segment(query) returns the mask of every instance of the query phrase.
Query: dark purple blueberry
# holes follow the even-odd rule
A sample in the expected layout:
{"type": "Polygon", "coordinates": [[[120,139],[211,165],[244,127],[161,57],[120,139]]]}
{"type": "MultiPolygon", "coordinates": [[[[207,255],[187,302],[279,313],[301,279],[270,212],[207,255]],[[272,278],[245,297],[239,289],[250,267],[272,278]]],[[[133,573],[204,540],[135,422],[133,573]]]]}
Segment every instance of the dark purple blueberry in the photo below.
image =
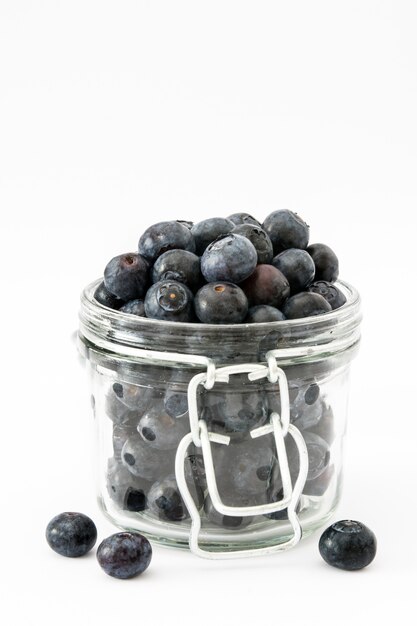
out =
{"type": "Polygon", "coordinates": [[[140,420],[137,429],[145,442],[151,447],[161,450],[176,449],[181,440],[190,429],[188,418],[176,418],[168,415],[160,404],[156,404],[151,407],[140,420]]]}
{"type": "Polygon", "coordinates": [[[172,280],[163,280],[152,285],[147,292],[145,299],[145,308],[146,316],[150,318],[168,321],[186,322],[190,322],[194,320],[193,301],[193,294],[187,286],[179,282],[172,280]]]}
{"type": "Polygon", "coordinates": [[[267,264],[262,264],[257,266],[255,270],[250,277],[245,280],[241,285],[241,287],[247,296],[250,306],[254,306],[264,304],[281,309],[281,307],[290,294],[290,289],[288,281],[282,273],[278,269],[271,265],[267,264]]]}
{"type": "Polygon", "coordinates": [[[160,256],[156,261],[153,267],[152,274],[152,282],[156,283],[163,280],[173,280],[185,284],[194,292],[201,286],[203,279],[200,269],[200,260],[198,256],[186,250],[169,250],[160,256]]]}
{"type": "Polygon", "coordinates": [[[102,305],[115,310],[119,310],[125,303],[124,301],[113,294],[107,289],[103,280],[95,290],[94,294],[94,298],[102,305]]]}
{"type": "Polygon", "coordinates": [[[106,266],[104,272],[104,281],[106,289],[126,302],[135,299],[142,298],[145,294],[148,283],[149,266],[146,260],[139,254],[133,253],[126,253],[112,258],[106,266]]]}
{"type": "Polygon", "coordinates": [[[136,299],[128,302],[121,307],[119,311],[126,313],[142,317],[146,316],[145,315],[144,301],[140,299],[136,299]]]}
{"type": "Polygon", "coordinates": [[[330,450],[326,441],[321,438],[321,437],[310,431],[304,431],[303,436],[307,447],[309,464],[308,469],[307,480],[312,480],[318,477],[326,469],[329,464],[330,456],[330,450]]]}
{"type": "Polygon", "coordinates": [[[134,475],[153,482],[164,476],[169,472],[173,470],[174,464],[174,454],[166,450],[162,451],[154,448],[148,445],[139,434],[128,438],[123,447],[121,454],[121,459],[124,466],[134,475]]]}
{"type": "Polygon", "coordinates": [[[330,247],[324,244],[319,243],[315,244],[308,245],[307,251],[313,259],[315,266],[315,274],[314,281],[322,281],[334,282],[338,278],[339,270],[339,264],[337,256],[330,247]]]}
{"type": "Polygon", "coordinates": [[[87,516],[81,513],[75,512],[64,512],[54,517],[47,526],[46,531],[46,539],[49,545],[54,551],[63,556],[70,557],[79,557],[84,555],[89,552],[96,542],[97,536],[97,530],[93,521],[87,516]]]}
{"type": "Polygon", "coordinates": [[[245,224],[253,225],[261,228],[261,224],[251,215],[247,213],[243,212],[238,212],[228,216],[227,219],[231,221],[236,225],[240,225],[245,224]]]}
{"type": "Polygon", "coordinates": [[[332,309],[330,304],[321,296],[315,293],[305,292],[302,292],[290,297],[285,303],[282,309],[287,319],[296,319],[320,315],[331,311],[332,309]]]}
{"type": "Polygon", "coordinates": [[[188,412],[188,405],[187,392],[173,388],[168,388],[165,394],[164,401],[164,407],[166,412],[172,417],[177,418],[185,416],[188,412]]]}
{"type": "Polygon", "coordinates": [[[210,522],[227,530],[239,530],[250,525],[253,520],[253,516],[234,516],[224,515],[215,509],[209,495],[207,495],[204,504],[204,511],[207,518],[210,522]]]}
{"type": "Polygon", "coordinates": [[[277,321],[282,321],[286,319],[282,312],[278,309],[269,305],[257,305],[249,308],[247,316],[245,320],[246,323],[261,323],[277,321]]]}
{"type": "MultiPolygon", "coordinates": [[[[148,494],[148,504],[150,510],[158,519],[177,522],[187,519],[189,515],[188,511],[179,491],[177,483],[174,475],[170,475],[162,480],[155,482],[152,486],[148,494]]],[[[202,507],[203,499],[203,491],[195,485],[189,484],[190,492],[198,508],[202,507]]]]}
{"type": "Polygon", "coordinates": [[[290,284],[291,296],[306,289],[312,282],[314,278],[315,270],[314,262],[309,254],[304,250],[294,248],[290,248],[280,253],[273,259],[272,264],[284,274],[290,284]]]}
{"type": "Polygon", "coordinates": [[[376,556],[377,542],[374,533],[364,524],[360,522],[351,520],[342,520],[333,524],[324,531],[319,540],[319,551],[323,559],[330,565],[340,569],[353,571],[362,569],[371,563],[376,556]]]}
{"type": "Polygon", "coordinates": [[[311,292],[316,293],[324,297],[331,306],[333,310],[340,308],[346,301],[346,297],[338,287],[332,283],[323,280],[319,280],[311,284],[308,290],[311,292]]]}
{"type": "Polygon", "coordinates": [[[269,236],[272,242],[274,250],[275,256],[287,248],[295,248],[306,249],[308,244],[309,234],[309,227],[298,214],[288,210],[278,210],[268,215],[263,224],[262,227],[269,236]]]}
{"type": "Polygon", "coordinates": [[[155,391],[150,387],[136,385],[122,381],[117,381],[112,384],[111,392],[120,400],[120,402],[132,411],[136,411],[139,415],[144,413],[155,397],[155,391]]]}
{"type": "Polygon", "coordinates": [[[222,281],[238,284],[251,275],[257,264],[257,253],[255,248],[251,242],[245,237],[232,233],[220,237],[209,245],[202,256],[201,263],[201,270],[203,275],[207,282],[222,281]]]}
{"type": "Polygon", "coordinates": [[[329,487],[333,477],[334,473],[334,465],[329,465],[318,477],[312,480],[306,481],[306,482],[303,488],[303,494],[309,496],[322,497],[329,487]]]}
{"type": "Polygon", "coordinates": [[[138,533],[134,532],[119,532],[108,537],[102,541],[97,550],[97,559],[99,564],[106,573],[111,576],[120,579],[128,579],[141,574],[148,568],[152,558],[152,548],[150,542],[145,537],[138,533]]]}
{"type": "Polygon", "coordinates": [[[273,257],[273,248],[272,243],[269,237],[261,227],[246,223],[246,224],[237,225],[233,230],[233,234],[238,234],[247,238],[254,246],[257,252],[257,260],[258,264],[271,264],[273,257]]]}
{"type": "Polygon", "coordinates": [[[200,412],[201,416],[207,423],[209,431],[216,432],[222,434],[244,435],[254,428],[261,426],[266,422],[268,416],[265,397],[260,391],[242,393],[238,391],[222,391],[210,390],[201,397],[201,407],[200,412]]]}
{"type": "Polygon", "coordinates": [[[260,438],[241,441],[228,446],[220,445],[213,446],[214,458],[220,496],[224,499],[225,504],[230,504],[229,497],[234,495],[245,496],[265,494],[270,482],[277,460],[272,445],[272,438],[265,436],[260,438]]]}
{"type": "Polygon", "coordinates": [[[195,243],[194,238],[189,228],[177,221],[163,221],[150,226],[142,235],[139,240],[138,250],[141,255],[152,262],[165,252],[174,249],[183,249],[191,252],[195,252],[195,243]]]}
{"type": "Polygon", "coordinates": [[[227,234],[233,230],[235,224],[230,220],[222,217],[216,218],[217,217],[203,220],[193,225],[191,232],[194,236],[196,249],[196,253],[200,256],[203,254],[208,245],[214,241],[220,236],[227,234]]]}
{"type": "Polygon", "coordinates": [[[151,483],[140,477],[135,476],[130,472],[118,461],[112,458],[108,460],[107,476],[106,478],[107,490],[110,497],[121,509],[133,512],[139,512],[144,511],[147,507],[147,493],[150,489],[151,483]]]}
{"type": "Polygon", "coordinates": [[[243,291],[236,284],[222,282],[218,283],[215,282],[204,285],[197,293],[194,300],[195,312],[199,320],[204,323],[213,324],[231,324],[243,322],[247,314],[248,308],[248,304],[247,299],[243,291]]]}

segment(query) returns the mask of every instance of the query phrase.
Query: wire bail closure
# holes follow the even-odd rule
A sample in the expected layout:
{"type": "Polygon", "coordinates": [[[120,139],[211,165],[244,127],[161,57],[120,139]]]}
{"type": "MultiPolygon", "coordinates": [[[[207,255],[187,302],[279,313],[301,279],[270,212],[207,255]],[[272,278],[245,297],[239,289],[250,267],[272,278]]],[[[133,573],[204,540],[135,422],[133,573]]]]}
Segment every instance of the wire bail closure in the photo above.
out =
{"type": "Polygon", "coordinates": [[[198,556],[210,559],[227,559],[269,554],[289,549],[298,543],[302,534],[300,523],[295,510],[306,480],[308,469],[308,455],[305,441],[299,430],[290,423],[290,411],[288,385],[285,373],[277,364],[275,351],[271,351],[266,354],[266,364],[258,363],[239,364],[216,369],[214,362],[210,361],[205,372],[195,375],[191,380],[188,387],[188,399],[190,426],[190,432],[185,435],[178,446],[175,464],[175,471],[178,486],[191,518],[191,525],[189,541],[190,550],[198,556]],[[232,374],[248,374],[248,379],[252,381],[268,378],[270,382],[279,384],[281,403],[281,415],[273,411],[267,424],[249,432],[253,439],[272,433],[274,438],[283,487],[283,497],[280,501],[259,505],[240,507],[225,505],[222,501],[218,490],[211,448],[211,442],[229,446],[230,437],[208,431],[206,422],[199,418],[197,401],[199,385],[203,385],[207,390],[212,389],[216,381],[228,383],[232,374]],[[201,528],[201,517],[188,487],[185,477],[185,461],[190,443],[202,449],[202,453],[206,474],[208,490],[214,508],[223,515],[240,516],[263,515],[287,509],[289,521],[293,530],[293,536],[287,541],[263,548],[226,551],[215,551],[203,549],[199,544],[199,536],[201,528]],[[299,457],[299,472],[293,487],[292,485],[285,443],[286,434],[291,435],[296,445],[299,457]]]}

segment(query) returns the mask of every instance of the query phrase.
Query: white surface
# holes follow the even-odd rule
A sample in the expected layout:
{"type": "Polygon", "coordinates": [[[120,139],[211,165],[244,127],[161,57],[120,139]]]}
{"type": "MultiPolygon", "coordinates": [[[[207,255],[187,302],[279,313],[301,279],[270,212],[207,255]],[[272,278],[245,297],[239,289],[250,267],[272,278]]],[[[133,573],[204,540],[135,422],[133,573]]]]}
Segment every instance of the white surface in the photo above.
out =
{"type": "Polygon", "coordinates": [[[415,583],[416,392],[415,251],[417,144],[417,85],[416,6],[414,2],[192,2],[1,1],[0,6],[0,163],[2,334],[2,403],[0,615],[4,624],[202,624],[361,624],[386,620],[411,623],[415,583]],[[111,255],[135,249],[140,232],[153,221],[172,218],[195,219],[247,209],[262,218],[276,207],[297,210],[311,225],[311,241],[325,241],[339,253],[342,277],[358,286],[363,298],[363,344],[353,368],[343,498],[334,520],[348,517],[368,523],[379,539],[378,555],[371,567],[358,573],[344,573],[326,566],[317,553],[318,533],[288,553],[258,560],[212,563],[157,546],[147,574],[128,582],[107,578],[96,563],[94,554],[76,561],[58,557],[45,545],[44,528],[51,517],[62,510],[82,510],[96,519],[101,539],[115,530],[96,509],[92,475],[90,430],[91,420],[86,381],[69,337],[76,326],[80,288],[100,274],[111,255]]]}

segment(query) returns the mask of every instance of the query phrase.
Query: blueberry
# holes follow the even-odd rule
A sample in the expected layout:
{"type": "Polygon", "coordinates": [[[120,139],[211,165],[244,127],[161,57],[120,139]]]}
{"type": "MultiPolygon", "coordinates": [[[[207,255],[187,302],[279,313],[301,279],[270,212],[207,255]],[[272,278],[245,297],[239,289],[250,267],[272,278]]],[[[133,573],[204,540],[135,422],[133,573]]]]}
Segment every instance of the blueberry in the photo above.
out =
{"type": "Polygon", "coordinates": [[[121,461],[121,452],[124,445],[128,438],[133,435],[137,432],[135,426],[130,425],[126,425],[115,423],[113,426],[112,441],[114,458],[121,461]]]}
{"type": "Polygon", "coordinates": [[[166,390],[164,401],[164,406],[166,413],[172,417],[178,418],[185,416],[188,412],[188,405],[187,392],[172,387],[166,390]]]}
{"type": "Polygon", "coordinates": [[[236,225],[240,225],[245,224],[253,225],[261,228],[261,224],[251,215],[247,213],[243,212],[238,212],[228,216],[227,219],[231,221],[236,225]]]}
{"type": "Polygon", "coordinates": [[[326,408],[322,399],[317,395],[315,395],[316,388],[318,389],[317,385],[314,387],[313,385],[306,389],[304,388],[300,389],[298,395],[291,404],[290,412],[291,416],[291,421],[295,426],[301,430],[309,429],[316,426],[319,422],[326,408]],[[306,402],[306,396],[307,398],[309,402],[306,402]]]}
{"type": "MultiPolygon", "coordinates": [[[[148,494],[148,503],[150,511],[159,519],[176,522],[183,521],[189,517],[188,511],[179,491],[174,475],[170,475],[162,480],[155,482],[152,486],[148,494]]],[[[196,503],[197,508],[201,508],[203,501],[203,491],[195,485],[189,485],[191,494],[196,503]]]]}
{"type": "Polygon", "coordinates": [[[103,280],[95,290],[94,294],[94,298],[102,305],[115,310],[119,310],[125,303],[124,301],[113,294],[107,289],[103,280]]]}
{"type": "Polygon", "coordinates": [[[269,237],[261,227],[246,223],[235,226],[232,232],[234,234],[238,234],[247,238],[254,246],[257,252],[257,262],[260,264],[271,264],[273,257],[273,248],[272,243],[269,237]]]}
{"type": "Polygon", "coordinates": [[[318,281],[325,280],[323,281],[333,282],[338,278],[339,270],[339,264],[337,256],[331,248],[324,244],[319,243],[315,244],[308,246],[307,251],[313,259],[315,266],[315,275],[314,280],[318,281]]]}
{"type": "Polygon", "coordinates": [[[249,308],[247,316],[245,320],[246,323],[261,323],[277,321],[282,321],[286,319],[282,312],[278,309],[269,305],[257,305],[249,308]]]}
{"type": "Polygon", "coordinates": [[[122,509],[133,512],[139,512],[144,511],[147,507],[147,493],[150,489],[151,483],[144,479],[133,475],[116,459],[109,459],[107,471],[107,490],[112,500],[122,509]]]}
{"type": "Polygon", "coordinates": [[[327,281],[319,280],[311,284],[308,290],[311,292],[316,293],[324,297],[331,306],[333,310],[340,308],[346,301],[346,297],[339,288],[335,285],[327,281]]]}
{"type": "Polygon", "coordinates": [[[202,396],[201,401],[202,406],[200,410],[201,417],[207,422],[209,431],[230,435],[244,435],[254,428],[261,426],[266,422],[268,416],[265,396],[258,391],[251,393],[247,392],[243,393],[239,391],[222,391],[210,390],[202,396]]]}
{"type": "Polygon", "coordinates": [[[119,532],[108,537],[102,541],[97,550],[97,560],[104,571],[111,576],[120,579],[128,579],[141,574],[148,568],[152,558],[152,550],[150,542],[145,537],[138,533],[132,532],[119,532]]]}
{"type": "Polygon", "coordinates": [[[152,274],[152,278],[153,284],[162,280],[173,280],[185,284],[194,292],[201,286],[203,279],[200,270],[200,260],[198,256],[186,250],[169,250],[160,256],[156,261],[153,267],[152,274]]]}
{"type": "Polygon", "coordinates": [[[144,301],[140,299],[136,299],[128,302],[121,307],[119,311],[126,313],[142,317],[146,316],[145,315],[144,301]]]}
{"type": "Polygon", "coordinates": [[[243,291],[235,284],[223,282],[219,283],[214,282],[205,285],[196,294],[194,303],[196,315],[201,322],[211,324],[234,324],[243,322],[248,312],[248,304],[247,299],[243,291]]]}
{"type": "Polygon", "coordinates": [[[290,248],[280,253],[273,259],[272,264],[284,274],[290,284],[291,296],[306,289],[313,281],[315,273],[315,268],[314,263],[310,255],[304,250],[294,248],[290,248]]]}
{"type": "Polygon", "coordinates": [[[322,557],[328,564],[340,569],[348,570],[352,571],[362,569],[372,562],[376,554],[377,542],[374,533],[364,524],[360,522],[351,520],[342,520],[333,524],[324,531],[319,540],[319,550],[322,557]]]}
{"type": "Polygon", "coordinates": [[[135,428],[141,416],[141,412],[130,409],[118,399],[112,391],[106,395],[105,402],[105,413],[115,425],[120,425],[129,428],[135,428]]]}
{"type": "Polygon", "coordinates": [[[163,280],[152,285],[147,292],[145,299],[145,308],[146,316],[150,318],[168,321],[186,322],[190,322],[194,320],[193,309],[193,294],[187,286],[174,280],[163,280]]]}
{"type": "Polygon", "coordinates": [[[273,245],[275,255],[289,248],[295,248],[306,249],[308,244],[309,234],[309,227],[298,214],[288,210],[280,210],[274,212],[267,216],[262,226],[264,230],[269,236],[273,245]]]}
{"type": "MultiPolygon", "coordinates": [[[[284,494],[282,486],[278,487],[272,486],[271,487],[268,492],[268,502],[280,502],[283,498],[284,494]]],[[[277,521],[283,521],[288,520],[288,512],[287,507],[278,511],[272,512],[274,513],[265,514],[265,517],[277,521]]],[[[299,513],[301,509],[301,501],[299,501],[296,506],[296,513],[299,513]]]]}
{"type": "Polygon", "coordinates": [[[253,516],[234,516],[224,515],[215,509],[209,495],[207,495],[204,504],[204,511],[207,518],[210,522],[227,530],[239,530],[250,525],[253,520],[253,516]]]}
{"type": "Polygon", "coordinates": [[[133,253],[126,253],[113,257],[107,264],[104,271],[104,281],[106,289],[126,302],[130,300],[141,298],[144,296],[148,283],[148,278],[149,266],[146,260],[140,255],[133,253]]]}
{"type": "Polygon", "coordinates": [[[231,220],[219,217],[221,218],[209,218],[194,224],[191,230],[195,240],[196,252],[200,257],[208,246],[208,245],[218,238],[219,236],[227,234],[231,232],[235,225],[231,220]]]}
{"type": "Polygon", "coordinates": [[[213,445],[216,473],[219,478],[219,492],[225,503],[229,504],[228,500],[231,495],[245,496],[265,494],[268,487],[277,461],[275,453],[272,447],[272,438],[264,436],[257,439],[252,439],[227,446],[213,445]]]}
{"type": "Polygon", "coordinates": [[[231,233],[220,237],[210,244],[205,251],[201,260],[201,270],[204,277],[208,282],[221,281],[229,282],[237,284],[241,282],[251,275],[257,264],[257,253],[255,248],[251,242],[245,237],[231,233]]]}
{"type": "Polygon", "coordinates": [[[168,250],[179,249],[195,252],[195,242],[191,230],[183,224],[176,221],[163,221],[155,224],[149,227],[142,235],[139,240],[138,248],[139,254],[151,261],[154,261],[161,255],[168,250]]]}
{"type": "Polygon", "coordinates": [[[166,413],[161,405],[156,404],[150,408],[140,420],[137,428],[144,441],[151,447],[161,450],[176,449],[181,440],[189,430],[189,420],[186,418],[178,418],[172,417],[166,413]]]}
{"type": "Polygon", "coordinates": [[[287,319],[297,319],[312,316],[320,315],[331,311],[332,309],[330,304],[321,296],[319,294],[307,292],[302,292],[290,297],[285,303],[282,310],[287,319]]]}
{"type": "Polygon", "coordinates": [[[312,480],[318,477],[326,469],[329,464],[330,456],[330,451],[327,442],[313,432],[305,431],[303,433],[304,440],[307,448],[309,465],[308,468],[307,480],[312,480]]]}
{"type": "Polygon", "coordinates": [[[132,410],[143,414],[154,399],[155,393],[153,389],[149,387],[133,384],[122,381],[113,382],[112,389],[111,387],[113,393],[123,405],[132,410]]]}
{"type": "Polygon", "coordinates": [[[313,405],[318,399],[320,395],[320,388],[318,384],[317,383],[313,383],[309,385],[304,394],[304,400],[307,405],[313,405]]]}
{"type": "Polygon", "coordinates": [[[164,476],[174,468],[174,453],[168,454],[167,450],[162,451],[154,448],[148,445],[139,434],[129,437],[122,448],[121,455],[121,459],[123,464],[134,476],[138,476],[149,481],[155,481],[164,476]]]}
{"type": "Polygon", "coordinates": [[[322,410],[322,414],[318,423],[318,424],[313,427],[309,427],[310,431],[318,435],[323,439],[330,445],[334,441],[335,435],[335,426],[333,412],[331,407],[325,405],[322,410]]]}
{"type": "Polygon", "coordinates": [[[280,309],[283,304],[290,294],[290,289],[288,281],[282,273],[278,269],[271,265],[267,264],[262,264],[257,266],[255,270],[250,277],[241,284],[241,287],[247,296],[250,306],[265,304],[280,309]]]}
{"type": "Polygon", "coordinates": [[[87,516],[81,513],[73,512],[64,512],[54,517],[47,526],[46,531],[46,539],[49,545],[54,551],[63,556],[70,557],[79,557],[85,555],[93,547],[96,542],[97,536],[97,530],[93,521],[87,516]]]}
{"type": "Polygon", "coordinates": [[[303,490],[303,494],[309,496],[322,497],[329,487],[331,482],[334,475],[334,465],[329,465],[318,477],[312,480],[306,481],[303,490]]]}

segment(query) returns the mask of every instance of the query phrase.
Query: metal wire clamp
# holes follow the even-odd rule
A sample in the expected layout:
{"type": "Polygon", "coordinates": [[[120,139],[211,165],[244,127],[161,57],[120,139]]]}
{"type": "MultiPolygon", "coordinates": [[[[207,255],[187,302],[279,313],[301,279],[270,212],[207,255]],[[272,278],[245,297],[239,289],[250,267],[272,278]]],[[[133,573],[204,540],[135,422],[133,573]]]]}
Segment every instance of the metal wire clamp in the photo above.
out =
{"type": "Polygon", "coordinates": [[[192,378],[188,387],[188,398],[190,425],[190,432],[181,441],[177,450],[175,468],[178,487],[191,517],[191,525],[189,543],[191,552],[201,557],[211,559],[227,559],[269,554],[289,549],[299,542],[302,533],[300,523],[295,510],[304,486],[308,470],[308,456],[305,442],[300,432],[290,421],[288,386],[285,372],[277,366],[275,354],[266,354],[267,365],[257,363],[228,366],[217,369],[213,368],[192,378]],[[198,387],[203,384],[206,389],[211,389],[216,382],[229,382],[230,375],[246,373],[251,381],[267,377],[270,382],[279,384],[281,403],[281,415],[272,411],[269,423],[250,432],[251,438],[257,438],[272,432],[274,438],[283,487],[283,497],[280,501],[260,505],[241,507],[225,505],[222,501],[218,490],[211,448],[211,441],[228,446],[231,438],[225,435],[209,432],[205,421],[199,418],[197,401],[198,387]],[[261,515],[276,512],[287,508],[288,519],[293,529],[293,536],[287,541],[261,548],[225,551],[215,551],[203,549],[198,542],[201,528],[201,517],[187,484],[185,477],[185,460],[188,448],[192,442],[202,450],[209,494],[215,509],[224,515],[237,516],[261,515]],[[293,487],[292,485],[284,439],[287,433],[294,439],[299,457],[299,472],[293,487]]]}

